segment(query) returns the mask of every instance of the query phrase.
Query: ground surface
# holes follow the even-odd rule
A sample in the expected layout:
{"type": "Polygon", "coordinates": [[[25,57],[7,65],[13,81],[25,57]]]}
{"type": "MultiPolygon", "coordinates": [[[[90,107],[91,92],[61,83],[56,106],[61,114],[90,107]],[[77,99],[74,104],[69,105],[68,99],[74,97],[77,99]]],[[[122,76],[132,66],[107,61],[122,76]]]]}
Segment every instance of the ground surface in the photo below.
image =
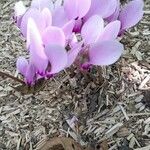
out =
{"type": "MultiPolygon", "coordinates": [[[[125,47],[125,52],[121,59],[116,64],[102,69],[103,81],[99,74],[100,69],[96,68],[91,70],[92,77],[87,76],[85,77],[77,71],[75,72],[68,70],[46,84],[46,87],[38,93],[23,96],[19,92],[15,92],[11,86],[15,86],[19,84],[8,78],[0,77],[0,149],[16,149],[20,150],[25,149],[34,149],[39,141],[48,137],[61,136],[69,136],[76,140],[83,145],[90,145],[91,147],[104,141],[108,144],[110,150],[119,149],[123,150],[136,149],[143,147],[147,148],[144,150],[150,150],[150,0],[145,0],[145,14],[143,19],[138,26],[127,32],[123,39],[121,40],[125,47]],[[78,120],[75,127],[72,130],[66,121],[72,117],[76,116],[78,120]]],[[[26,55],[25,44],[19,35],[19,31],[12,22],[12,11],[15,1],[16,0],[8,0],[10,1],[0,0],[0,70],[4,70],[11,75],[15,75],[16,71],[15,64],[17,56],[26,55]]]]}

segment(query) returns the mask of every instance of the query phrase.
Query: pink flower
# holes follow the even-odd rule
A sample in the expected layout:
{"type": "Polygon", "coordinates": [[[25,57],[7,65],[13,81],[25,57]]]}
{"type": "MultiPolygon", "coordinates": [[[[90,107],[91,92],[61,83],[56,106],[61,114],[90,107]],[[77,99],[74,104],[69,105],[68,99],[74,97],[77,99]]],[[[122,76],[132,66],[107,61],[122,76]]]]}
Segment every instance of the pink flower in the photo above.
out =
{"type": "Polygon", "coordinates": [[[142,0],[134,0],[122,7],[119,0],[57,0],[54,2],[51,0],[33,0],[29,9],[24,6],[22,1],[16,3],[15,8],[15,21],[26,41],[27,48],[29,53],[29,62],[23,57],[19,57],[17,61],[17,68],[20,73],[24,76],[27,84],[32,84],[38,80],[39,76],[43,78],[51,77],[56,74],[75,63],[82,66],[83,68],[87,68],[92,65],[110,65],[116,62],[120,57],[123,51],[123,45],[117,41],[117,37],[129,28],[137,24],[142,18],[143,14],[143,10],[144,4],[142,0]]]}
{"type": "MultiPolygon", "coordinates": [[[[83,38],[84,42],[87,46],[89,48],[85,49],[85,54],[86,52],[87,56],[88,64],[97,65],[109,65],[114,63],[118,60],[122,53],[123,49],[123,45],[116,40],[118,33],[119,35],[120,27],[120,21],[115,21],[108,24],[104,28],[104,21],[101,16],[95,15],[93,16],[86,21],[81,30],[81,34],[83,38]],[[95,30],[96,29],[98,30],[95,30]]],[[[85,62],[86,63],[87,65],[87,62],[85,62]]]]}

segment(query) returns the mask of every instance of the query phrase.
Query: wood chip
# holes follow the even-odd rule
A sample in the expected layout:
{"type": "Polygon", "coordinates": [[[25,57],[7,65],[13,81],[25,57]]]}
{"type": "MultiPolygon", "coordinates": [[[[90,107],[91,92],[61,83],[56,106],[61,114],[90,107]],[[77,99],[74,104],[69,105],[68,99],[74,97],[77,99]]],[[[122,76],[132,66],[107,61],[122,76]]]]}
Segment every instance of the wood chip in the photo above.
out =
{"type": "Polygon", "coordinates": [[[118,123],[111,128],[105,133],[106,137],[109,138],[115,134],[120,128],[122,125],[123,127],[123,123],[118,123]]]}

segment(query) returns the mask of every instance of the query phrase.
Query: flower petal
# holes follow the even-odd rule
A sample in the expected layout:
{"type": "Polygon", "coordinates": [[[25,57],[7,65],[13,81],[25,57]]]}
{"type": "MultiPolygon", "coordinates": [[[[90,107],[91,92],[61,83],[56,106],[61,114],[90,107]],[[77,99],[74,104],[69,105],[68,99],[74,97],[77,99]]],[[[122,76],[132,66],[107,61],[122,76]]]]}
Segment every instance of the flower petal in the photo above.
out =
{"type": "Polygon", "coordinates": [[[115,12],[110,16],[105,19],[109,22],[117,20],[119,16],[120,10],[120,0],[117,0],[117,4],[115,12]]]}
{"type": "Polygon", "coordinates": [[[78,0],[65,0],[64,3],[64,8],[67,15],[69,19],[76,19],[78,16],[78,0]]]}
{"type": "Polygon", "coordinates": [[[113,14],[117,6],[117,0],[92,0],[91,7],[89,11],[86,16],[86,18],[88,18],[95,14],[102,16],[102,18],[106,18],[113,14]]]}
{"type": "Polygon", "coordinates": [[[51,11],[53,11],[54,7],[54,5],[52,1],[53,0],[32,0],[31,4],[31,8],[35,8],[41,11],[45,8],[47,8],[51,11]]]}
{"type": "Polygon", "coordinates": [[[81,42],[79,43],[70,50],[68,52],[68,61],[66,67],[70,67],[74,62],[76,59],[78,55],[81,50],[81,49],[83,42],[81,42]]]}
{"type": "Polygon", "coordinates": [[[56,9],[53,13],[53,18],[52,16],[53,20],[52,18],[52,24],[53,26],[62,27],[68,22],[68,18],[67,17],[66,12],[65,12],[63,7],[60,7],[56,9]]]}
{"type": "Polygon", "coordinates": [[[23,75],[25,76],[27,69],[28,65],[28,61],[23,57],[19,57],[17,60],[16,67],[17,65],[17,70],[23,75]]]}
{"type": "Polygon", "coordinates": [[[143,10],[144,4],[143,0],[134,0],[130,2],[122,9],[121,13],[120,11],[119,20],[121,21],[122,27],[121,26],[122,30],[125,30],[135,25],[136,24],[142,19],[143,15],[143,10]]]}
{"type": "Polygon", "coordinates": [[[100,35],[104,28],[104,23],[103,19],[99,16],[97,15],[95,15],[93,16],[86,21],[88,22],[85,22],[81,30],[81,34],[83,39],[85,40],[86,44],[90,44],[96,42],[98,39],[100,35]]]}
{"type": "Polygon", "coordinates": [[[28,9],[22,18],[21,27],[22,34],[23,34],[25,38],[27,34],[27,27],[28,19],[31,18],[34,20],[37,26],[39,31],[41,32],[39,33],[42,33],[44,28],[45,28],[46,24],[43,16],[41,13],[41,12],[34,8],[29,8],[31,9],[28,9]]]}
{"type": "Polygon", "coordinates": [[[105,27],[103,32],[100,37],[98,41],[101,41],[112,40],[116,39],[120,31],[121,24],[120,21],[116,20],[116,21],[111,22],[105,27]]]}
{"type": "MultiPolygon", "coordinates": [[[[79,19],[85,16],[89,10],[91,5],[91,0],[77,0],[78,2],[78,16],[76,16],[80,18],[79,19]]],[[[92,1],[93,1],[94,0],[92,0],[92,1]]]]}
{"type": "Polygon", "coordinates": [[[48,8],[44,8],[42,11],[42,14],[46,24],[46,28],[47,27],[52,25],[52,15],[49,9],[48,8]]]}
{"type": "Polygon", "coordinates": [[[26,83],[30,85],[32,85],[34,83],[36,74],[36,70],[33,64],[29,63],[28,67],[27,68],[25,76],[26,80],[26,83]]]}
{"type": "Polygon", "coordinates": [[[90,62],[88,63],[95,65],[109,65],[114,63],[118,60],[121,55],[123,51],[123,45],[117,41],[102,41],[104,42],[94,44],[90,49],[89,52],[89,58],[90,62]]]}
{"type": "Polygon", "coordinates": [[[29,51],[30,50],[31,61],[35,66],[40,74],[44,74],[48,64],[48,60],[45,54],[43,45],[42,41],[41,36],[35,23],[33,19],[31,18],[29,18],[28,25],[28,34],[30,41],[29,51]]]}
{"type": "Polygon", "coordinates": [[[109,3],[109,7],[108,5],[107,10],[106,13],[102,16],[105,18],[106,18],[112,15],[115,11],[118,5],[118,0],[110,0],[109,3]]]}
{"type": "Polygon", "coordinates": [[[62,29],[63,29],[65,36],[67,39],[71,36],[75,23],[75,20],[71,20],[65,24],[62,29]]]}
{"type": "Polygon", "coordinates": [[[52,26],[51,26],[47,28],[46,28],[42,35],[42,38],[44,45],[48,45],[52,44],[61,45],[63,48],[65,45],[65,41],[66,43],[65,38],[65,36],[63,30],[60,28],[52,26]]]}
{"type": "Polygon", "coordinates": [[[49,44],[51,45],[46,45],[45,48],[45,52],[51,65],[51,69],[50,74],[54,74],[59,72],[64,69],[67,63],[67,54],[66,50],[61,46],[59,45],[55,45],[49,44]]]}
{"type": "Polygon", "coordinates": [[[65,0],[64,3],[64,8],[66,12],[69,19],[76,19],[78,17],[79,19],[85,16],[89,10],[91,5],[91,0],[72,0],[74,1],[70,0],[65,0]]]}

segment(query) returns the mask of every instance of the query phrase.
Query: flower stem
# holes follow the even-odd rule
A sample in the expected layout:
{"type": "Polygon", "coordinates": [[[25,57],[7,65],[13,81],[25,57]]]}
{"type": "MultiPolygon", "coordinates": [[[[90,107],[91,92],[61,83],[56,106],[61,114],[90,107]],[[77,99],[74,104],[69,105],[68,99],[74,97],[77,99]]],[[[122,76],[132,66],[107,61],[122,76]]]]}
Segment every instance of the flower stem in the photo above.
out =
{"type": "Polygon", "coordinates": [[[5,76],[14,80],[22,84],[26,84],[25,83],[24,81],[13,76],[2,71],[0,71],[0,76],[5,76]]]}

